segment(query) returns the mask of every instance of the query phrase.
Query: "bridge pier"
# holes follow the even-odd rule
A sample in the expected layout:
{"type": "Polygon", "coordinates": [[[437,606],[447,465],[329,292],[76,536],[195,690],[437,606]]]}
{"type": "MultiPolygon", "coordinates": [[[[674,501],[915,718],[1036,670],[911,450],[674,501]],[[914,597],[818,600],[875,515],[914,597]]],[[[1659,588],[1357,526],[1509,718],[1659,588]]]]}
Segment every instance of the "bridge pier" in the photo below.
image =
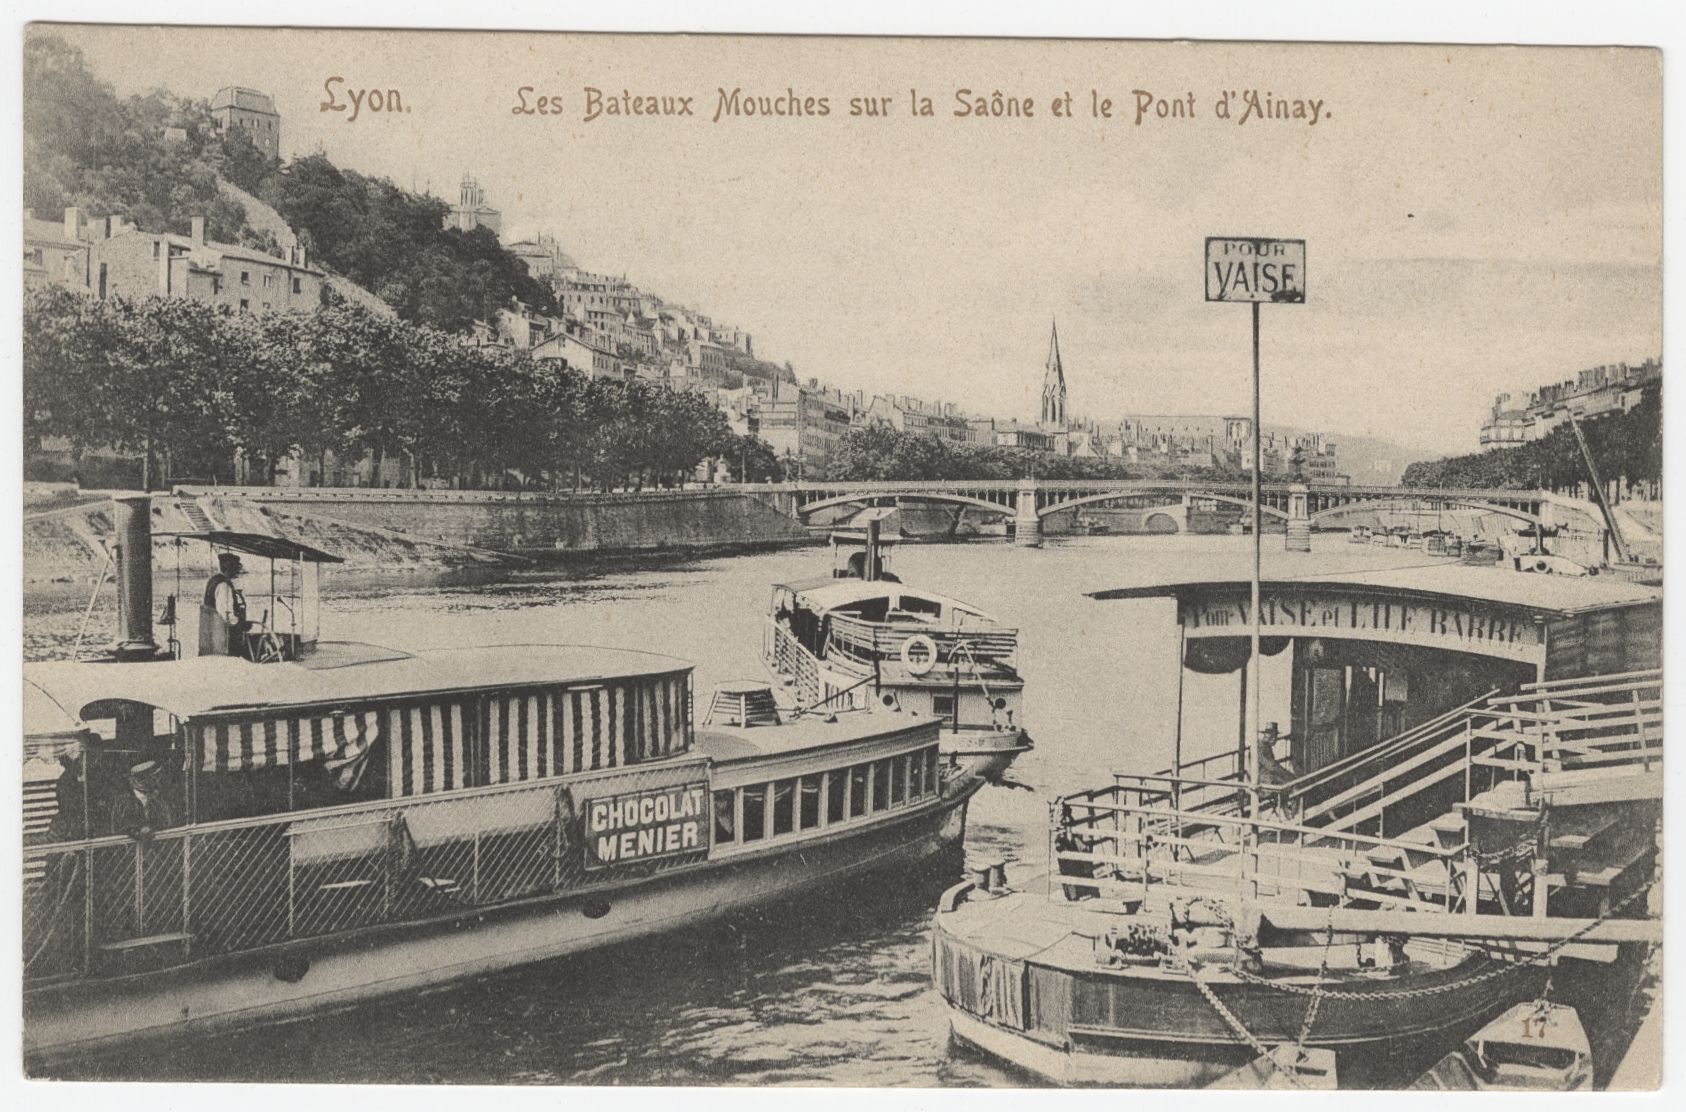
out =
{"type": "Polygon", "coordinates": [[[1302,483],[1291,484],[1289,495],[1289,513],[1285,541],[1285,550],[1293,552],[1309,552],[1311,548],[1311,525],[1309,511],[1309,494],[1308,487],[1302,483]]]}
{"type": "Polygon", "coordinates": [[[1037,512],[1037,485],[1034,479],[1026,478],[1019,481],[1016,494],[1016,513],[1014,519],[1015,545],[1040,548],[1042,542],[1042,521],[1037,512]]]}

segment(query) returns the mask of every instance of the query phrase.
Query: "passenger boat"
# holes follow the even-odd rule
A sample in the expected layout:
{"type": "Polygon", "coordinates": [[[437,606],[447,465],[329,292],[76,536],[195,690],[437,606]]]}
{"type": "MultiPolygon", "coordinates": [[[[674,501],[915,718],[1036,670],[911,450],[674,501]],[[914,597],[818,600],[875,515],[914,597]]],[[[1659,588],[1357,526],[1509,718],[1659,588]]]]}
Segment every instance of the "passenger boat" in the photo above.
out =
{"type": "MultiPolygon", "coordinates": [[[[1288,691],[1289,732],[1263,731],[1255,780],[1249,753],[1230,748],[1150,774],[1115,773],[1111,783],[1062,797],[1051,806],[1047,869],[959,884],[945,893],[933,921],[935,981],[958,1039],[1061,1083],[1200,1087],[1262,1065],[1291,1087],[1308,1082],[1286,1068],[1309,1051],[1330,1051],[1342,1086],[1402,1085],[1511,1006],[1538,998],[1547,980],[1596,986],[1635,966],[1661,933],[1644,900],[1657,878],[1663,754],[1659,590],[1603,578],[1574,579],[1444,565],[1265,580],[1260,587],[1267,690],[1288,691]]],[[[1102,591],[1096,598],[1174,600],[1185,669],[1245,677],[1249,653],[1246,580],[1194,580],[1102,591]]],[[[1603,998],[1595,987],[1573,1005],[1585,1009],[1603,998]]]]}
{"type": "Polygon", "coordinates": [[[1593,1066],[1589,1042],[1575,1009],[1541,999],[1516,1005],[1466,1039],[1458,1049],[1449,1054],[1411,1085],[1415,1089],[1466,1091],[1470,1090],[1577,1091],[1593,1089],[1593,1066]]]}
{"type": "MultiPolygon", "coordinates": [[[[942,723],[941,751],[977,775],[995,779],[1033,745],[1022,725],[1022,680],[1017,670],[1017,633],[978,608],[944,595],[906,585],[886,569],[878,518],[865,513],[862,550],[849,552],[847,562],[830,577],[775,584],[763,644],[764,662],[799,707],[810,710],[890,706],[942,723]]],[[[834,536],[834,554],[847,547],[834,536]]]]}
{"type": "Polygon", "coordinates": [[[872,869],[914,866],[955,851],[979,777],[939,755],[939,720],[898,707],[817,708],[781,715],[766,684],[726,685],[695,715],[690,663],[654,653],[559,645],[511,645],[415,652],[319,639],[314,580],[329,555],[283,538],[213,531],[175,539],[271,561],[266,590],[244,599],[248,621],[221,638],[203,635],[220,611],[173,597],[165,613],[201,627],[153,645],[148,500],[118,501],[122,635],[112,662],[68,661],[25,665],[24,1051],[32,1066],[142,1035],[267,1021],[699,924],[872,869]]]}

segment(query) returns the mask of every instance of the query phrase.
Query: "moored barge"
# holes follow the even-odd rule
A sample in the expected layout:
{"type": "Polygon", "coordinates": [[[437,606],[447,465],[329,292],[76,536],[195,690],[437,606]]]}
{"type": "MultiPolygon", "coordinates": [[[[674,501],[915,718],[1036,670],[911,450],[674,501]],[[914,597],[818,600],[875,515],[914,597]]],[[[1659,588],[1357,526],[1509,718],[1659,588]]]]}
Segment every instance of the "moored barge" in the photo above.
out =
{"type": "MultiPolygon", "coordinates": [[[[1052,804],[1047,871],[1002,885],[969,881],[946,892],[934,919],[934,977],[959,1040],[1057,1082],[1195,1087],[1267,1070],[1291,1087],[1303,1083],[1292,1064],[1327,1051],[1341,1086],[1403,1086],[1508,1007],[1587,984],[1599,1006],[1660,937],[1660,922],[1645,915],[1654,886],[1662,791],[1660,592],[1633,584],[1446,566],[1269,580],[1262,585],[1263,649],[1288,682],[1290,731],[1262,731],[1263,782],[1245,778],[1249,755],[1237,748],[1182,761],[1156,774],[1117,773],[1110,784],[1067,796],[1052,804]]],[[[1175,599],[1185,667],[1208,674],[1246,673],[1246,582],[1202,580],[1104,592],[1095,597],[1175,599]]]]}

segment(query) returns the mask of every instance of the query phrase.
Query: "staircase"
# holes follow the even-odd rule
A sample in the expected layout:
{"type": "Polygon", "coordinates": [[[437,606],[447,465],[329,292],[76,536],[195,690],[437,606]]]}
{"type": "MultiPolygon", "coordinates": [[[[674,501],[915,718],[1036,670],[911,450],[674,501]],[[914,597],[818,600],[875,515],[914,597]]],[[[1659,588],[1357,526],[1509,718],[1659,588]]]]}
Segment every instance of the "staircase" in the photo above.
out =
{"type": "Polygon", "coordinates": [[[176,508],[188,520],[194,532],[203,533],[214,532],[217,528],[198,499],[191,497],[182,497],[177,499],[176,508]]]}
{"type": "MultiPolygon", "coordinates": [[[[1654,670],[1530,684],[1511,696],[1491,692],[1330,766],[1260,791],[1264,817],[1303,847],[1342,844],[1340,903],[1349,906],[1457,910],[1482,909],[1518,913],[1600,916],[1650,877],[1662,800],[1662,673],[1654,670]]],[[[1170,775],[1115,776],[1114,797],[1129,808],[1157,808],[1140,827],[1143,833],[1186,846],[1180,855],[1191,862],[1244,813],[1248,793],[1234,764],[1207,780],[1170,775]]]]}

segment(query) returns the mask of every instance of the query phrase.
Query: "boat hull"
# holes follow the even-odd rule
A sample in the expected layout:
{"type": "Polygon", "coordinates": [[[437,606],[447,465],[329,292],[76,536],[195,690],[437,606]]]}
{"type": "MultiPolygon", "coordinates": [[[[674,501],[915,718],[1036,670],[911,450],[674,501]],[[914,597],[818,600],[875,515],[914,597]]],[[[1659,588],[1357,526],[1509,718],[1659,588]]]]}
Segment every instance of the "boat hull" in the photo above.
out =
{"type": "MultiPolygon", "coordinates": [[[[1196,1088],[1215,1082],[1257,1057],[1254,1042],[1240,1034],[1185,970],[1151,964],[1118,967],[1096,965],[1091,945],[1073,943],[1073,924],[1036,922],[1016,913],[1044,902],[1033,881],[1027,889],[987,898],[970,913],[967,899],[938,911],[933,928],[937,989],[948,1008],[953,1036],[1017,1068],[1058,1084],[1196,1088]]],[[[1300,1035],[1313,1000],[1302,972],[1292,990],[1240,978],[1228,969],[1212,965],[1202,975],[1207,989],[1258,1044],[1333,1051],[1342,1087],[1398,1087],[1419,1075],[1454,1042],[1515,1003],[1540,990],[1545,974],[1538,968],[1499,966],[1498,959],[1473,951],[1445,966],[1410,964],[1391,976],[1342,977],[1319,1002],[1309,1034],[1300,1035]]]]}
{"type": "Polygon", "coordinates": [[[981,783],[966,783],[941,805],[898,821],[748,859],[727,859],[613,891],[553,897],[520,906],[491,909],[445,921],[314,940],[285,949],[216,958],[188,966],[113,980],[64,983],[31,990],[24,999],[24,1053],[32,1073],[50,1069],[53,1062],[149,1037],[249,1026],[437,985],[702,924],[879,870],[912,868],[939,858],[963,842],[967,804],[981,783]]]}
{"type": "Polygon", "coordinates": [[[1016,759],[1034,747],[1027,734],[1019,729],[979,731],[947,731],[940,736],[939,752],[957,763],[962,772],[993,782],[998,781],[1016,759]]]}

